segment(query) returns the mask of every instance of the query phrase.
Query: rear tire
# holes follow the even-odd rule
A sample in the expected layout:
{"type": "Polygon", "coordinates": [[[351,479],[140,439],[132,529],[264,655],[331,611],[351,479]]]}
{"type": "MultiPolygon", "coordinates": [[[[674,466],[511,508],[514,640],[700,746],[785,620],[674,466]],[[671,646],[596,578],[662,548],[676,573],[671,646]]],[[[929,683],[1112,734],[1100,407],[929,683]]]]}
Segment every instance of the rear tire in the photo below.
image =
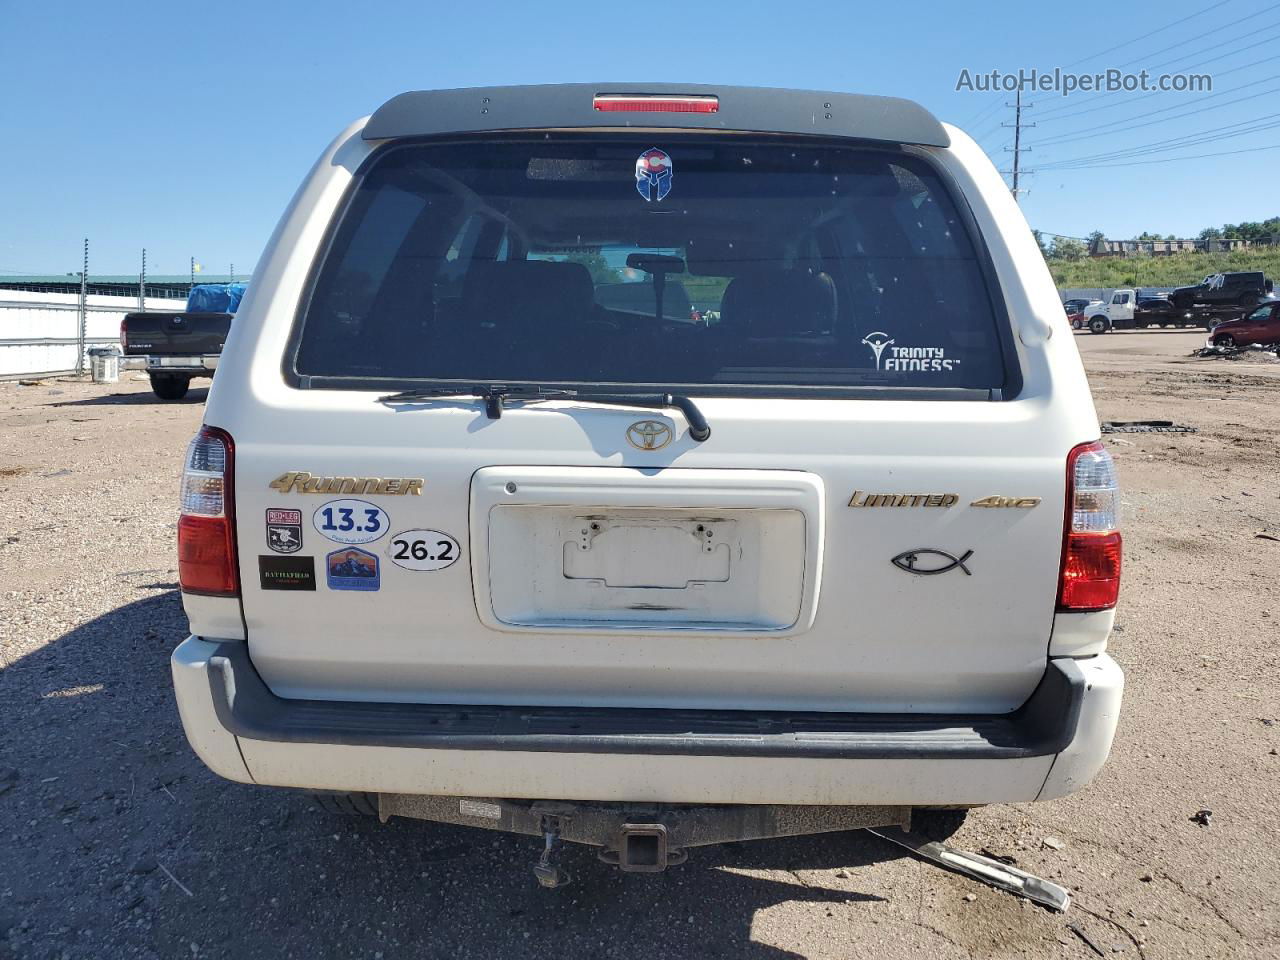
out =
{"type": "Polygon", "coordinates": [[[1089,322],[1089,328],[1092,334],[1105,334],[1108,330],[1108,324],[1102,317],[1094,317],[1089,322]]]}
{"type": "Polygon", "coordinates": [[[153,391],[159,399],[170,400],[180,400],[188,393],[190,378],[186,377],[152,373],[150,379],[153,391]]]}
{"type": "Polygon", "coordinates": [[[357,792],[350,793],[310,793],[310,798],[319,808],[329,814],[345,816],[378,816],[378,799],[376,794],[357,792]]]}
{"type": "Polygon", "coordinates": [[[1247,293],[1241,295],[1238,302],[1240,306],[1247,309],[1255,306],[1258,302],[1258,296],[1255,294],[1247,293]]]}
{"type": "Polygon", "coordinates": [[[935,842],[944,842],[958,832],[965,823],[969,809],[937,809],[915,808],[912,812],[912,825],[911,832],[935,842]]]}

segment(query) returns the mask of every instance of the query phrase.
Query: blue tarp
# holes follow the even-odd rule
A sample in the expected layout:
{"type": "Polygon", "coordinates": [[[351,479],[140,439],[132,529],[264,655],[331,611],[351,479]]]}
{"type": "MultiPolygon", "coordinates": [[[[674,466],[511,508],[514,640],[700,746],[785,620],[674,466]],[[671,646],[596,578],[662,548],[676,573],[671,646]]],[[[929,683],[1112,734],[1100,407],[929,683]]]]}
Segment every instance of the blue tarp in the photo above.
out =
{"type": "Polygon", "coordinates": [[[235,314],[246,290],[246,283],[229,283],[227,284],[202,284],[194,286],[190,291],[187,304],[187,312],[218,312],[235,314]]]}

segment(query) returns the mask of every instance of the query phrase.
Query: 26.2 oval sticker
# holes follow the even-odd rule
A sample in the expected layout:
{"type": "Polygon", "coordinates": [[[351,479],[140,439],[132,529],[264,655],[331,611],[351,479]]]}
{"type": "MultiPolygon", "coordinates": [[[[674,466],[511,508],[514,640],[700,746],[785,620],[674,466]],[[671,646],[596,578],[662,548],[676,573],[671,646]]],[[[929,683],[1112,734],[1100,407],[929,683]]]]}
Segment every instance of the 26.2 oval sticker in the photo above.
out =
{"type": "Polygon", "coordinates": [[[456,540],[447,534],[436,530],[417,529],[403,532],[394,536],[389,543],[389,556],[394,563],[407,569],[418,571],[434,571],[443,569],[453,564],[460,556],[460,547],[456,540]]]}
{"type": "Polygon", "coordinates": [[[384,510],[371,503],[356,499],[337,499],[324,504],[313,513],[313,526],[323,536],[338,543],[351,544],[369,543],[387,534],[389,527],[389,516],[384,510]]]}

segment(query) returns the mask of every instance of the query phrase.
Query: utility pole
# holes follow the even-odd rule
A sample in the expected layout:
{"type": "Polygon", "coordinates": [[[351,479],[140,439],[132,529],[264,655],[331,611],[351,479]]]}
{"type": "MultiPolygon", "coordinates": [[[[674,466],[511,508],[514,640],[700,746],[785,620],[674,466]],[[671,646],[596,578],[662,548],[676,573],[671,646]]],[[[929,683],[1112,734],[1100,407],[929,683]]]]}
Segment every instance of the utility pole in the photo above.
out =
{"type": "Polygon", "coordinates": [[[1012,127],[1014,131],[1014,145],[1012,149],[1005,148],[1006,152],[1013,153],[1012,171],[1005,171],[1012,174],[1012,181],[1011,190],[1016,203],[1023,191],[1020,186],[1020,179],[1021,169],[1020,156],[1022,152],[1029,152],[1030,148],[1021,148],[1021,132],[1024,127],[1031,128],[1037,125],[1033,123],[1024,123],[1022,119],[1022,112],[1024,108],[1032,108],[1034,104],[1023,104],[1021,87],[1019,84],[1014,104],[1005,104],[1015,109],[1015,120],[1014,124],[1002,123],[1002,127],[1012,127]]]}
{"type": "Polygon", "coordinates": [[[229,283],[235,283],[235,278],[234,263],[231,263],[229,271],[229,283]]]}
{"type": "Polygon", "coordinates": [[[190,284],[193,289],[195,282],[195,260],[193,256],[190,259],[190,284]]]}
{"type": "Polygon", "coordinates": [[[77,353],[76,372],[77,376],[82,376],[84,372],[84,367],[87,327],[87,297],[89,242],[85,237],[83,248],[82,270],[80,276],[79,313],[77,344],[78,355],[77,353]]]}
{"type": "Polygon", "coordinates": [[[145,294],[146,272],[146,249],[143,247],[141,257],[141,268],[139,277],[138,300],[138,308],[140,312],[145,311],[145,294]]]}

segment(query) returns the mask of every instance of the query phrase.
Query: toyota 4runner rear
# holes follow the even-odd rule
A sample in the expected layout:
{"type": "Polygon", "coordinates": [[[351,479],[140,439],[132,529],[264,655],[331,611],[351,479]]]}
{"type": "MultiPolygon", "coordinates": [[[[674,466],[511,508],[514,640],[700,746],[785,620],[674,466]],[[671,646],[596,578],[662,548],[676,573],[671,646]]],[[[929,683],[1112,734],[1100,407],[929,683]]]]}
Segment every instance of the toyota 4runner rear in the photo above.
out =
{"type": "Polygon", "coordinates": [[[269,242],[228,342],[182,482],[180,577],[192,634],[172,657],[178,704],[192,747],[222,777],[321,793],[329,806],[583,840],[628,869],[659,869],[699,843],[910,822],[912,810],[1055,798],[1084,786],[1105,762],[1117,720],[1123,676],[1105,651],[1121,574],[1115,476],[1050,274],[1005,184],[972,140],[908,101],[827,93],[645,84],[498,88],[402,94],[340,135],[312,170],[269,242]]]}

